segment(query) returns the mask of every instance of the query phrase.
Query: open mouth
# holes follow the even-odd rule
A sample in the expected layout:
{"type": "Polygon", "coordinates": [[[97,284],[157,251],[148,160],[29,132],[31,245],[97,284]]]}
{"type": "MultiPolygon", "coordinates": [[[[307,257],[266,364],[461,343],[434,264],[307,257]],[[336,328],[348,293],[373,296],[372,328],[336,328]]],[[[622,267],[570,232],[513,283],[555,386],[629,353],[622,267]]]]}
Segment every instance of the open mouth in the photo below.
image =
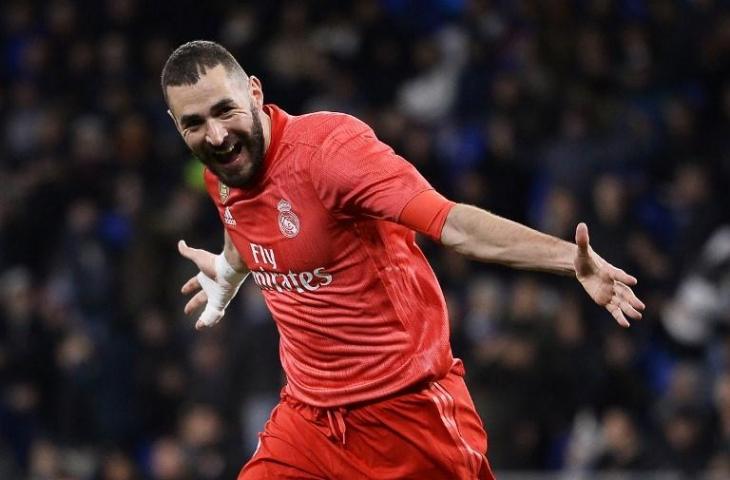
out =
{"type": "Polygon", "coordinates": [[[243,145],[242,141],[237,141],[230,144],[227,148],[220,150],[216,150],[212,152],[213,159],[214,157],[218,163],[223,164],[227,164],[233,162],[238,156],[242,149],[243,145]]]}

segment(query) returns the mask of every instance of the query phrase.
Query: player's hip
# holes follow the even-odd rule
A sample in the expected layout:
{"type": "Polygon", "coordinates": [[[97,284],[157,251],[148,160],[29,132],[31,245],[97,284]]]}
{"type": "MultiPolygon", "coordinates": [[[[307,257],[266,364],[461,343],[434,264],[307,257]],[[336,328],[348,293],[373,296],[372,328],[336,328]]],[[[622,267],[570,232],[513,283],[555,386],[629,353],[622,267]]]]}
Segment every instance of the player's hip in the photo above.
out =
{"type": "Polygon", "coordinates": [[[463,369],[458,363],[448,374],[436,381],[425,382],[376,401],[336,408],[324,408],[307,405],[285,394],[261,437],[263,447],[246,468],[273,468],[283,461],[289,468],[302,469],[293,451],[305,452],[302,456],[307,458],[306,469],[316,478],[425,478],[436,479],[470,478],[491,479],[492,475],[486,457],[487,437],[463,379],[463,369]],[[289,453],[282,452],[282,445],[287,446],[289,453]]]}

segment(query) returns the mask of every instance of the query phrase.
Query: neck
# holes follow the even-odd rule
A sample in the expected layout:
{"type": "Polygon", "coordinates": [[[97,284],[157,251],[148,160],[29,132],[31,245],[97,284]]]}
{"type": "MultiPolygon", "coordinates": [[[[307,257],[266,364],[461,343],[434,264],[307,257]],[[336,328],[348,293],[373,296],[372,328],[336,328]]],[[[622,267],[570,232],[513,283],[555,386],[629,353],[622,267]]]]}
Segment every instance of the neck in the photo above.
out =
{"type": "Polygon", "coordinates": [[[263,132],[264,140],[264,154],[267,154],[269,147],[271,143],[271,138],[272,122],[271,117],[262,109],[259,110],[261,114],[261,120],[263,132]]]}

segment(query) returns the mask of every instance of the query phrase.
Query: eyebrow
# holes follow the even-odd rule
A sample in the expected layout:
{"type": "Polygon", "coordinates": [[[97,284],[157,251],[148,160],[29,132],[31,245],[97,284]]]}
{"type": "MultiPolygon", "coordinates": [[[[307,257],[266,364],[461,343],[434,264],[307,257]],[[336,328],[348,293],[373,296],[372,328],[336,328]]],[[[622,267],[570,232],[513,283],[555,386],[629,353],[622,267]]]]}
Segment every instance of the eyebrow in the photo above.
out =
{"type": "Polygon", "coordinates": [[[215,114],[228,107],[234,106],[236,105],[234,101],[230,98],[225,98],[219,101],[210,108],[211,113],[215,114]]]}
{"type": "MultiPolygon", "coordinates": [[[[215,115],[226,108],[233,106],[237,106],[233,99],[229,98],[224,98],[211,106],[209,110],[211,114],[215,115]]],[[[180,121],[181,126],[187,126],[191,124],[197,123],[201,123],[203,120],[203,116],[196,114],[190,114],[181,116],[180,121]]]]}

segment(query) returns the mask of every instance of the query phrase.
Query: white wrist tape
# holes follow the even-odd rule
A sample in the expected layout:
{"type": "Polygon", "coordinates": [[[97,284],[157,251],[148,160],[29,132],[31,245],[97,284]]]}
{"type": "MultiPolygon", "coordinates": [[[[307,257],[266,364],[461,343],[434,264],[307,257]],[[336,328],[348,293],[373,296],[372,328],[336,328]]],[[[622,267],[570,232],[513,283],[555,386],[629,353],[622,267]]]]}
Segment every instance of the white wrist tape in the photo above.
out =
{"type": "Polygon", "coordinates": [[[207,303],[196,324],[196,327],[216,325],[225,314],[225,310],[231,300],[235,295],[248,274],[236,271],[227,261],[224,254],[222,253],[215,257],[215,264],[216,278],[212,279],[202,272],[198,273],[197,278],[203,290],[207,296],[207,303]]]}

